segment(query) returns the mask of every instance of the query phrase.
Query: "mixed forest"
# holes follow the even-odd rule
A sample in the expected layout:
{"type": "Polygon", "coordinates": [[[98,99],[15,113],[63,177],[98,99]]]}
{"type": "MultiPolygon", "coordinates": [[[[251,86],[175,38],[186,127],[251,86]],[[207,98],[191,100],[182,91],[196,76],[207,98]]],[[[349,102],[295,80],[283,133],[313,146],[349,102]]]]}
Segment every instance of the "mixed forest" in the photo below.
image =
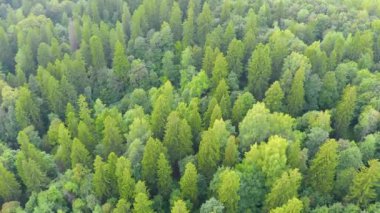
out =
{"type": "Polygon", "coordinates": [[[163,212],[182,213],[192,212],[207,213],[380,213],[380,31],[380,0],[0,0],[0,213],[23,212],[46,213],[50,212],[143,213],[163,212]]]}

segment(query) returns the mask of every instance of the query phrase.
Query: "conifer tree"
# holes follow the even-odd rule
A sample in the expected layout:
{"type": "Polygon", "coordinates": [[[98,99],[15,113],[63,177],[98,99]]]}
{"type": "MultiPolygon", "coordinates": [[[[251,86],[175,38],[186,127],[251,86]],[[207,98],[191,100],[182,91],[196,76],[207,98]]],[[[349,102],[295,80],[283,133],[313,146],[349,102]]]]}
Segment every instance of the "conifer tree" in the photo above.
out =
{"type": "Polygon", "coordinates": [[[97,36],[95,35],[90,38],[90,42],[91,58],[91,62],[93,67],[97,70],[99,70],[105,67],[106,67],[106,61],[105,59],[103,45],[101,39],[97,36]]]}
{"type": "Polygon", "coordinates": [[[94,151],[96,145],[94,136],[86,123],[82,121],[80,121],[78,125],[78,129],[77,131],[78,133],[77,138],[85,145],[86,149],[90,151],[90,152],[94,151]]]}
{"type": "Polygon", "coordinates": [[[183,46],[186,47],[192,45],[194,41],[195,31],[194,9],[194,5],[193,1],[190,1],[188,7],[187,13],[187,17],[185,21],[183,23],[182,43],[183,46]]]}
{"type": "Polygon", "coordinates": [[[160,153],[159,157],[157,161],[157,184],[159,192],[165,197],[167,198],[169,195],[171,191],[173,179],[172,181],[172,169],[164,153],[160,153]]]}
{"type": "Polygon", "coordinates": [[[115,45],[115,50],[113,56],[113,62],[112,66],[114,73],[122,82],[124,85],[127,81],[128,73],[128,71],[130,67],[128,59],[127,59],[125,51],[122,43],[118,41],[117,41],[115,45]]]}
{"type": "Polygon", "coordinates": [[[171,213],[189,213],[189,211],[186,206],[186,203],[182,200],[178,200],[174,202],[174,205],[171,210],[171,213]]]}
{"type": "Polygon", "coordinates": [[[123,137],[116,121],[113,117],[109,116],[107,116],[104,121],[104,127],[103,134],[102,147],[101,151],[103,155],[103,156],[107,156],[112,152],[116,153],[118,155],[122,154],[124,150],[123,139],[123,137]]]}
{"type": "Polygon", "coordinates": [[[81,142],[79,139],[75,138],[74,139],[71,148],[71,156],[70,154],[72,168],[76,168],[76,164],[81,164],[86,167],[90,168],[92,160],[90,154],[86,148],[81,142]]]}
{"type": "Polygon", "coordinates": [[[278,81],[275,81],[265,93],[265,97],[264,100],[263,100],[267,108],[271,110],[272,112],[281,111],[283,108],[283,104],[284,94],[280,85],[278,81]]]}
{"type": "Polygon", "coordinates": [[[133,199],[134,193],[135,181],[133,177],[132,178],[131,162],[127,159],[125,157],[121,157],[117,160],[116,169],[116,173],[118,189],[119,194],[121,198],[127,200],[125,201],[129,201],[133,199]]]}
{"type": "Polygon", "coordinates": [[[243,67],[244,50],[244,46],[243,44],[240,40],[234,39],[233,39],[229,44],[226,58],[229,66],[229,70],[237,74],[237,77],[239,80],[244,72],[243,67]]]}
{"type": "Polygon", "coordinates": [[[376,188],[380,179],[380,165],[379,160],[375,159],[368,162],[368,167],[363,166],[360,171],[355,174],[352,184],[350,187],[350,191],[348,197],[347,195],[347,200],[351,200],[364,207],[366,207],[370,202],[376,198],[376,188]]]}
{"type": "Polygon", "coordinates": [[[182,33],[182,12],[179,6],[178,2],[174,1],[171,10],[170,17],[169,21],[170,27],[173,33],[173,37],[175,41],[176,41],[180,40],[182,33]]]}
{"type": "Polygon", "coordinates": [[[329,72],[326,73],[323,78],[323,82],[321,90],[319,96],[319,103],[322,109],[328,109],[333,107],[338,97],[338,91],[336,77],[334,72],[329,71],[329,72]]]}
{"type": "Polygon", "coordinates": [[[0,198],[5,201],[16,200],[18,199],[21,194],[20,185],[17,181],[14,174],[6,169],[3,165],[4,164],[0,163],[0,198]]]}
{"type": "Polygon", "coordinates": [[[155,184],[157,179],[157,160],[159,157],[161,152],[162,153],[166,153],[166,149],[160,141],[152,138],[150,138],[145,146],[143,156],[141,163],[142,169],[142,177],[146,182],[149,187],[149,188],[154,189],[155,184]]]}
{"type": "Polygon", "coordinates": [[[152,131],[155,137],[162,139],[164,135],[164,132],[167,121],[167,119],[172,109],[173,93],[172,95],[173,88],[170,82],[166,82],[160,89],[162,89],[162,94],[160,94],[154,102],[153,105],[153,110],[151,114],[151,117],[152,131]]]}
{"type": "Polygon", "coordinates": [[[72,136],[77,136],[78,125],[79,121],[75,110],[72,104],[70,103],[68,103],[66,107],[65,119],[66,117],[65,123],[68,129],[72,136]]]}
{"type": "Polygon", "coordinates": [[[270,78],[272,73],[271,66],[271,61],[269,47],[268,45],[259,44],[253,53],[249,62],[248,69],[248,88],[254,95],[257,99],[261,100],[264,96],[265,91],[267,90],[270,78]]]}
{"type": "Polygon", "coordinates": [[[186,164],[186,166],[185,171],[179,182],[180,184],[181,193],[183,198],[191,200],[193,204],[197,204],[198,194],[198,177],[197,170],[193,163],[190,162],[186,164]]]}
{"type": "Polygon", "coordinates": [[[152,206],[153,202],[148,198],[147,194],[141,193],[137,193],[135,196],[135,200],[133,206],[133,212],[136,213],[152,213],[154,212],[151,206],[152,206]]]}
{"type": "Polygon", "coordinates": [[[40,110],[38,102],[36,102],[36,99],[27,87],[20,87],[18,97],[15,104],[15,111],[16,119],[18,123],[21,128],[24,128],[30,125],[34,125],[37,129],[41,128],[42,122],[41,124],[40,115],[40,110]]]}
{"type": "Polygon", "coordinates": [[[67,130],[65,126],[61,123],[58,128],[58,144],[59,144],[55,157],[56,160],[59,168],[64,171],[66,169],[70,168],[71,163],[70,159],[72,143],[71,137],[68,130],[67,130]]]}
{"type": "Polygon", "coordinates": [[[255,100],[251,93],[250,92],[246,92],[244,93],[239,95],[237,99],[234,104],[232,111],[232,122],[237,126],[240,121],[242,121],[242,120],[248,111],[252,106],[254,104],[255,100]]]}
{"type": "Polygon", "coordinates": [[[220,154],[220,145],[218,141],[216,141],[215,134],[213,131],[208,130],[208,131],[203,132],[202,137],[202,139],[200,143],[198,155],[198,161],[199,171],[208,178],[212,179],[211,178],[218,166],[221,157],[220,154]]]}
{"type": "Polygon", "coordinates": [[[333,188],[334,184],[334,180],[336,172],[336,168],[338,163],[338,157],[337,153],[338,143],[334,139],[330,139],[322,145],[312,161],[309,172],[309,179],[310,183],[314,190],[318,191],[322,193],[330,193],[333,188]]]}
{"type": "Polygon", "coordinates": [[[167,148],[169,155],[170,162],[174,165],[178,160],[180,160],[186,156],[193,153],[192,142],[192,135],[190,127],[185,119],[181,119],[178,113],[174,111],[168,117],[167,122],[163,144],[167,148]]]}
{"type": "Polygon", "coordinates": [[[349,137],[349,128],[352,118],[353,120],[354,111],[356,107],[356,87],[354,86],[347,86],[344,90],[341,99],[337,105],[334,118],[334,124],[337,136],[345,138],[349,137]]]}
{"type": "Polygon", "coordinates": [[[214,124],[215,121],[221,119],[223,119],[221,109],[218,104],[214,107],[214,108],[211,115],[210,120],[210,124],[209,128],[212,128],[214,124]]]}
{"type": "Polygon", "coordinates": [[[287,97],[288,110],[291,115],[299,115],[303,110],[305,102],[305,94],[304,87],[305,75],[305,71],[303,67],[300,67],[296,72],[291,85],[290,91],[287,97]]]}
{"type": "Polygon", "coordinates": [[[298,170],[299,169],[292,169],[294,170],[286,171],[284,172],[281,177],[278,178],[274,183],[269,194],[267,194],[265,202],[265,208],[268,210],[278,207],[279,207],[287,203],[287,201],[293,198],[298,196],[298,190],[300,186],[301,182],[301,175],[298,170]]]}
{"type": "Polygon", "coordinates": [[[212,86],[211,87],[216,89],[216,88],[221,80],[227,78],[229,72],[228,71],[228,65],[227,61],[224,56],[223,53],[220,53],[216,56],[214,66],[212,72],[211,82],[212,86]]]}
{"type": "Polygon", "coordinates": [[[213,17],[208,3],[206,1],[203,5],[202,11],[199,15],[197,19],[197,32],[198,43],[201,45],[203,45],[206,39],[206,35],[211,31],[212,27],[213,17]]]}
{"type": "Polygon", "coordinates": [[[227,142],[226,149],[225,147],[224,159],[223,164],[228,167],[233,167],[238,160],[238,156],[239,152],[238,151],[238,147],[236,143],[236,139],[235,136],[230,136],[227,142]]]}

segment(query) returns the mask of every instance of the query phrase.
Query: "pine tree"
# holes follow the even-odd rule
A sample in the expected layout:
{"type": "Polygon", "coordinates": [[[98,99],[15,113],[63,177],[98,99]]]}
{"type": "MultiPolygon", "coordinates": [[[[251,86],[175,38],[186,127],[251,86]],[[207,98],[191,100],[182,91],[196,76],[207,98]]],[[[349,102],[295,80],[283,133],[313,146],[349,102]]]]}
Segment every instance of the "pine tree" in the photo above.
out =
{"type": "Polygon", "coordinates": [[[25,128],[30,125],[34,125],[37,129],[40,129],[42,125],[40,117],[40,110],[38,102],[36,102],[36,96],[35,98],[27,87],[20,87],[18,97],[15,104],[15,111],[16,119],[19,125],[22,129],[25,128]]]}
{"type": "Polygon", "coordinates": [[[181,119],[178,113],[174,111],[168,116],[167,123],[165,130],[165,135],[163,143],[166,148],[167,148],[169,155],[170,162],[174,165],[178,160],[180,160],[186,156],[193,153],[192,142],[192,135],[190,127],[185,119],[181,119]]]}
{"type": "Polygon", "coordinates": [[[356,91],[356,87],[354,86],[347,86],[344,90],[341,99],[337,105],[334,118],[334,124],[336,132],[337,137],[349,138],[349,127],[354,115],[354,111],[356,107],[356,98],[357,96],[356,91]]]}
{"type": "Polygon", "coordinates": [[[377,195],[376,188],[380,179],[380,165],[379,160],[375,159],[368,162],[368,167],[363,166],[360,171],[355,174],[352,185],[350,187],[350,191],[348,197],[347,195],[347,200],[354,201],[358,204],[364,206],[362,207],[367,207],[370,202],[375,199],[377,195]]]}
{"type": "Polygon", "coordinates": [[[322,109],[328,109],[333,107],[334,106],[339,94],[338,92],[336,76],[335,77],[335,72],[329,71],[325,75],[324,74],[322,87],[319,96],[319,104],[322,109]]]}
{"type": "Polygon", "coordinates": [[[224,159],[223,164],[228,167],[233,167],[238,160],[238,154],[239,156],[238,147],[236,143],[236,139],[235,136],[230,136],[227,142],[226,149],[225,147],[224,159]]]}
{"type": "Polygon", "coordinates": [[[126,84],[128,75],[128,71],[130,67],[128,59],[127,59],[125,51],[122,43],[118,41],[117,41],[115,45],[115,50],[113,56],[113,63],[112,65],[114,73],[123,83],[124,84],[126,84]]]}
{"type": "Polygon", "coordinates": [[[309,179],[310,183],[314,190],[318,191],[322,193],[330,193],[333,188],[334,184],[334,180],[336,172],[336,168],[338,163],[338,157],[337,152],[338,144],[334,139],[330,139],[322,145],[312,161],[309,172],[309,179]]]}
{"type": "Polygon", "coordinates": [[[92,36],[90,39],[90,43],[91,57],[92,66],[97,70],[99,70],[105,67],[106,67],[106,63],[104,53],[103,46],[102,42],[100,38],[96,36],[92,36]]]}
{"type": "Polygon", "coordinates": [[[294,78],[293,78],[290,91],[287,97],[288,110],[291,115],[299,115],[303,110],[305,102],[305,94],[304,87],[305,75],[305,71],[303,67],[300,67],[296,72],[294,78]]]}
{"type": "Polygon", "coordinates": [[[197,33],[198,43],[201,45],[203,45],[205,41],[207,33],[208,33],[211,31],[212,27],[213,17],[208,3],[206,1],[203,5],[202,11],[199,15],[197,19],[197,33]]]}
{"type": "Polygon", "coordinates": [[[188,7],[187,14],[187,18],[183,23],[182,43],[182,45],[185,47],[192,45],[194,41],[195,31],[194,9],[194,5],[192,1],[190,1],[188,7]]]}
{"type": "Polygon", "coordinates": [[[127,159],[125,157],[121,157],[117,160],[116,169],[116,173],[118,189],[119,194],[121,198],[126,200],[127,201],[133,200],[132,199],[134,195],[135,181],[133,177],[132,176],[131,162],[127,159]]]}
{"type": "Polygon", "coordinates": [[[261,100],[264,96],[265,91],[267,90],[270,78],[272,73],[271,66],[271,61],[269,47],[268,45],[259,44],[253,53],[249,62],[248,69],[248,88],[254,95],[257,99],[261,100]]]}
{"type": "Polygon", "coordinates": [[[226,212],[229,213],[237,212],[238,206],[238,202],[240,199],[238,192],[240,185],[240,179],[238,173],[232,170],[228,169],[227,169],[221,172],[220,175],[220,182],[219,182],[217,191],[218,199],[224,204],[226,208],[226,212]]]}
{"type": "Polygon", "coordinates": [[[102,146],[103,144],[101,151],[104,157],[109,155],[112,151],[118,155],[122,154],[124,152],[123,137],[119,128],[117,122],[113,117],[109,116],[107,116],[104,120],[104,126],[103,135],[102,146]]]}
{"type": "Polygon", "coordinates": [[[153,133],[157,138],[162,139],[164,135],[164,132],[167,121],[167,119],[172,109],[173,93],[173,87],[169,81],[168,80],[161,88],[163,92],[157,98],[154,102],[153,105],[153,110],[151,114],[151,118],[152,130],[153,133]]]}
{"type": "Polygon", "coordinates": [[[68,130],[67,130],[65,126],[61,123],[58,128],[58,142],[59,146],[55,155],[55,158],[57,162],[58,168],[59,168],[63,171],[69,168],[70,168],[71,163],[70,159],[72,143],[71,137],[68,130]]]}
{"type": "Polygon", "coordinates": [[[178,200],[174,202],[174,205],[171,210],[171,213],[189,213],[189,211],[186,206],[186,203],[182,200],[178,200]]]}
{"type": "Polygon", "coordinates": [[[301,182],[301,175],[298,170],[299,169],[292,169],[294,170],[286,171],[284,172],[281,177],[278,178],[274,183],[269,194],[266,197],[265,204],[265,208],[268,210],[278,207],[279,207],[287,203],[287,201],[293,198],[298,196],[298,192],[297,192],[300,186],[301,182]]]}
{"type": "Polygon", "coordinates": [[[148,195],[144,193],[137,193],[135,196],[135,200],[133,206],[133,212],[136,213],[152,213],[154,212],[151,206],[152,206],[153,202],[150,200],[149,199],[148,195]]]}
{"type": "Polygon", "coordinates": [[[160,153],[159,157],[157,161],[157,181],[158,191],[162,194],[164,198],[167,198],[169,195],[171,191],[172,187],[172,181],[173,183],[172,176],[172,169],[164,153],[160,153]]]}
{"type": "Polygon", "coordinates": [[[234,104],[232,111],[232,121],[234,125],[238,126],[239,122],[242,121],[242,120],[248,111],[252,106],[254,104],[255,100],[251,93],[249,92],[245,92],[242,94],[240,94],[234,104]]]}
{"type": "Polygon", "coordinates": [[[195,204],[197,203],[198,195],[198,177],[197,170],[193,163],[190,162],[186,164],[186,166],[185,171],[179,182],[182,195],[183,198],[191,200],[192,203],[195,204]]]}
{"type": "Polygon", "coordinates": [[[176,41],[180,40],[182,33],[182,12],[179,6],[178,2],[174,1],[171,10],[169,23],[173,33],[173,37],[175,41],[176,41]]]}
{"type": "Polygon", "coordinates": [[[283,104],[284,94],[280,85],[278,81],[275,81],[265,93],[265,97],[264,100],[263,100],[267,108],[274,112],[282,111],[283,107],[283,104]]]}
{"type": "Polygon", "coordinates": [[[211,179],[212,176],[218,167],[221,156],[220,155],[220,145],[218,141],[216,141],[215,134],[213,131],[208,130],[208,131],[203,132],[202,137],[202,139],[200,143],[198,155],[198,161],[199,171],[208,178],[211,179]]]}
{"type": "Polygon", "coordinates": [[[167,153],[166,149],[160,141],[152,138],[150,138],[145,146],[143,156],[141,163],[142,169],[142,177],[146,182],[149,187],[149,188],[154,189],[154,187],[156,183],[157,177],[157,164],[156,162],[160,155],[160,153],[167,153]]]}
{"type": "Polygon", "coordinates": [[[239,40],[235,39],[233,39],[229,44],[226,58],[229,66],[229,70],[237,74],[237,78],[240,79],[244,71],[243,68],[244,48],[244,47],[243,43],[239,40]]]}
{"type": "Polygon", "coordinates": [[[227,78],[229,72],[228,69],[228,65],[227,61],[224,56],[223,53],[219,53],[216,57],[215,60],[214,67],[212,71],[212,75],[211,82],[212,86],[211,87],[216,89],[216,88],[221,80],[227,78]]]}
{"type": "Polygon", "coordinates": [[[7,170],[3,165],[3,163],[0,163],[0,198],[4,201],[17,200],[21,194],[20,188],[20,184],[17,181],[14,174],[7,170]]]}
{"type": "Polygon", "coordinates": [[[81,164],[86,167],[91,168],[91,162],[92,162],[90,154],[84,145],[83,145],[79,139],[75,138],[74,139],[71,148],[71,156],[70,154],[72,168],[74,169],[76,166],[76,164],[81,164]]]}
{"type": "Polygon", "coordinates": [[[214,108],[211,115],[210,119],[210,123],[209,128],[212,128],[214,124],[215,121],[221,119],[223,119],[221,109],[218,104],[214,107],[214,108]]]}
{"type": "Polygon", "coordinates": [[[72,136],[77,136],[78,124],[79,123],[77,115],[75,110],[72,104],[70,103],[68,103],[66,107],[65,119],[66,117],[65,123],[68,129],[72,136]]]}

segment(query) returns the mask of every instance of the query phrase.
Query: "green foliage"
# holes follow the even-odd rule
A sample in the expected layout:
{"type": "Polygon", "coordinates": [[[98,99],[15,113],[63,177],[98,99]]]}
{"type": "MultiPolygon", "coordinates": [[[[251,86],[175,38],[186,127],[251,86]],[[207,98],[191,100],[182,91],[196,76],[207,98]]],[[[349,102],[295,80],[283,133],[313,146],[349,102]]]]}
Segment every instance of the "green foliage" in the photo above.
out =
{"type": "Polygon", "coordinates": [[[310,183],[314,190],[318,191],[322,193],[328,193],[332,190],[334,183],[334,179],[336,172],[336,168],[338,163],[338,159],[337,152],[338,145],[336,141],[332,139],[330,139],[323,144],[312,161],[310,168],[309,175],[309,179],[310,183]]]}
{"type": "Polygon", "coordinates": [[[192,203],[196,204],[197,203],[198,195],[198,176],[196,168],[193,163],[189,162],[191,163],[186,164],[186,168],[184,173],[180,180],[180,187],[183,198],[188,199],[192,201],[192,203]]]}
{"type": "Polygon", "coordinates": [[[186,206],[186,203],[182,200],[179,200],[175,201],[174,205],[171,210],[172,213],[189,213],[189,211],[186,206]]]}
{"type": "Polygon", "coordinates": [[[350,124],[354,114],[357,93],[356,92],[356,88],[353,86],[347,86],[344,90],[341,99],[337,104],[334,118],[334,124],[337,136],[345,138],[349,137],[349,130],[350,124]]]}
{"type": "Polygon", "coordinates": [[[303,202],[296,198],[292,198],[294,199],[290,199],[287,203],[280,207],[274,209],[269,212],[271,213],[297,213],[302,212],[303,206],[303,202]]]}
{"type": "Polygon", "coordinates": [[[248,111],[252,106],[254,104],[255,100],[251,93],[247,92],[240,94],[237,98],[237,99],[234,104],[232,111],[232,120],[235,125],[238,125],[239,121],[241,121],[244,117],[248,111]]]}
{"type": "Polygon", "coordinates": [[[20,188],[20,184],[17,181],[14,174],[9,171],[4,167],[2,163],[0,163],[0,197],[5,201],[16,200],[21,194],[20,188]]]}
{"type": "Polygon", "coordinates": [[[237,173],[237,172],[227,169],[220,173],[220,182],[219,182],[217,191],[218,199],[224,204],[226,208],[226,212],[236,212],[238,207],[238,202],[240,198],[238,191],[240,183],[240,179],[237,173]]]}
{"type": "Polygon", "coordinates": [[[263,99],[265,91],[267,90],[271,74],[272,74],[271,66],[270,51],[268,45],[259,44],[253,53],[248,66],[248,89],[253,93],[255,97],[259,100],[263,99]]]}
{"type": "Polygon", "coordinates": [[[158,189],[163,196],[166,197],[168,196],[171,191],[172,185],[172,170],[170,165],[168,161],[163,153],[160,153],[159,157],[157,161],[157,175],[158,179],[157,181],[158,189]]]}
{"type": "Polygon", "coordinates": [[[263,101],[265,104],[272,112],[281,111],[283,110],[283,104],[284,94],[280,85],[278,81],[275,81],[268,89],[265,93],[265,97],[263,101]]]}

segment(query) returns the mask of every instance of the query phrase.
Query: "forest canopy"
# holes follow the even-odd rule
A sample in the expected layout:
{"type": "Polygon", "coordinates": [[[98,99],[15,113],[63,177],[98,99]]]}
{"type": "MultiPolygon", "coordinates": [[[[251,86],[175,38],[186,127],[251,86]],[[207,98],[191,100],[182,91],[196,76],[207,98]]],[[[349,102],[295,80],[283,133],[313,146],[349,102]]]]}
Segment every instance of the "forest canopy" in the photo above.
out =
{"type": "Polygon", "coordinates": [[[211,213],[307,213],[380,212],[380,0],[64,0],[0,0],[0,212],[49,212],[146,213],[161,212],[184,213],[188,212],[211,213]]]}

